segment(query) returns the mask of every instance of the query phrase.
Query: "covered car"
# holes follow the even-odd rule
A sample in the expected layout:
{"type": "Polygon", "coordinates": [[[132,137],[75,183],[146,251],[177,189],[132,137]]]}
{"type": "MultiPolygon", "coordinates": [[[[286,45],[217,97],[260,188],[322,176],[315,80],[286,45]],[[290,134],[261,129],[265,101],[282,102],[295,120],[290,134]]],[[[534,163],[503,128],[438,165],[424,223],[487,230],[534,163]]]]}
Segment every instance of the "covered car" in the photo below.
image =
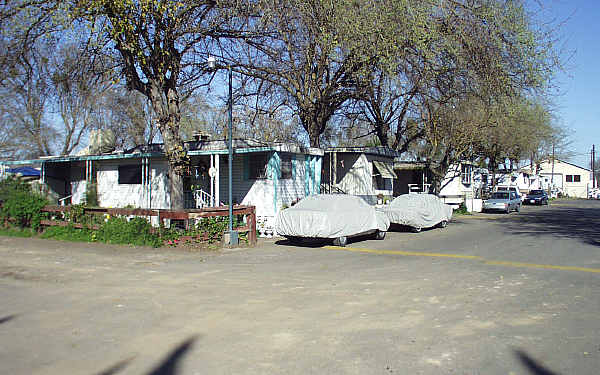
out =
{"type": "Polygon", "coordinates": [[[386,215],[377,211],[360,197],[341,194],[322,194],[306,197],[290,208],[281,210],[276,217],[275,227],[277,234],[285,237],[292,241],[298,241],[305,238],[320,239],[333,239],[336,245],[345,246],[349,237],[368,234],[372,234],[378,239],[384,239],[390,223],[386,215]]]}
{"type": "Polygon", "coordinates": [[[453,211],[452,207],[442,202],[439,197],[429,194],[405,194],[397,197],[392,201],[390,205],[378,208],[387,215],[391,223],[407,226],[411,227],[415,232],[419,232],[423,228],[427,228],[437,226],[445,227],[451,219],[453,211]]]}

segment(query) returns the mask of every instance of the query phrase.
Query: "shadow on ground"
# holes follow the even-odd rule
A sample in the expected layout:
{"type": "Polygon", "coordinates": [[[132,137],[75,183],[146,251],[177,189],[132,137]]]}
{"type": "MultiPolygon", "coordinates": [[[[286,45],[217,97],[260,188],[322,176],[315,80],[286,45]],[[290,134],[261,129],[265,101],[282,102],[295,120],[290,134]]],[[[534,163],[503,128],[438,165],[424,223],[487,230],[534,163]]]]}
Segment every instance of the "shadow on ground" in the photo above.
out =
{"type": "Polygon", "coordinates": [[[543,366],[542,364],[531,357],[525,352],[521,350],[515,350],[515,354],[519,360],[523,365],[531,374],[538,375],[558,375],[558,373],[553,372],[543,366]]]}
{"type": "MultiPolygon", "coordinates": [[[[180,344],[171,352],[167,356],[160,364],[148,373],[145,375],[177,375],[180,362],[183,357],[192,347],[198,336],[192,336],[180,344]]],[[[114,375],[125,369],[134,358],[135,357],[131,357],[115,364],[105,370],[98,373],[95,375],[114,375]]]]}
{"type": "Polygon", "coordinates": [[[596,246],[600,246],[600,202],[592,201],[578,202],[572,206],[542,207],[534,207],[527,212],[522,212],[519,214],[511,214],[504,217],[500,217],[495,221],[501,223],[507,233],[515,235],[524,235],[541,237],[550,236],[561,238],[572,239],[596,246]]]}
{"type": "Polygon", "coordinates": [[[0,318],[0,324],[3,324],[15,318],[17,316],[15,315],[9,315],[0,318]]]}

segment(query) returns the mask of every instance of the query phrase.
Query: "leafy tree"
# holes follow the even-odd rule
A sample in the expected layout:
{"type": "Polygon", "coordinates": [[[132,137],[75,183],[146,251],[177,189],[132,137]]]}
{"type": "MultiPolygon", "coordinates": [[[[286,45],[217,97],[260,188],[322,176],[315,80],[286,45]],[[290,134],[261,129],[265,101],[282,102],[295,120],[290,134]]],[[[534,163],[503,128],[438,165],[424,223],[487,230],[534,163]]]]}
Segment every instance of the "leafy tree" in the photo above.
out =
{"type": "Polygon", "coordinates": [[[169,162],[169,173],[171,185],[171,204],[173,208],[183,208],[183,174],[190,163],[180,135],[181,101],[205,83],[201,80],[207,74],[206,57],[210,42],[220,37],[235,34],[221,28],[223,17],[227,17],[225,10],[216,1],[210,0],[188,2],[163,0],[118,1],[110,0],[64,1],[73,22],[89,26],[93,32],[103,37],[100,50],[107,55],[111,56],[120,76],[124,78],[128,89],[137,91],[149,99],[156,118],[156,122],[164,143],[164,150],[169,162]]]}
{"type": "MultiPolygon", "coordinates": [[[[259,1],[257,5],[261,17],[251,24],[253,37],[245,38],[236,45],[236,52],[228,56],[236,70],[246,76],[255,78],[255,93],[279,98],[280,103],[297,116],[308,137],[310,146],[318,147],[332,117],[354,96],[357,80],[369,70],[375,60],[384,64],[399,47],[394,33],[390,33],[390,25],[403,20],[398,11],[407,1],[374,2],[349,0],[333,1],[292,0],[284,2],[259,1]]],[[[408,1],[415,4],[419,2],[408,1]]]]}

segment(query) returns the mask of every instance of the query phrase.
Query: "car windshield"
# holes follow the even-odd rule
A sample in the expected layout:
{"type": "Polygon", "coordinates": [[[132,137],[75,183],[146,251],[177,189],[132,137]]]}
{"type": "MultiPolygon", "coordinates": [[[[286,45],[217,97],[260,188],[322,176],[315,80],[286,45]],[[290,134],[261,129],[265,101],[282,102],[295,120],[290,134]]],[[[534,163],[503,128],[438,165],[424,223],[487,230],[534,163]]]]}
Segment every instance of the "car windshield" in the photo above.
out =
{"type": "Polygon", "coordinates": [[[541,190],[532,190],[530,193],[530,195],[543,195],[543,191],[541,190]]]}
{"type": "Polygon", "coordinates": [[[507,192],[497,192],[493,193],[491,198],[494,199],[508,199],[509,197],[509,193],[507,192]]]}

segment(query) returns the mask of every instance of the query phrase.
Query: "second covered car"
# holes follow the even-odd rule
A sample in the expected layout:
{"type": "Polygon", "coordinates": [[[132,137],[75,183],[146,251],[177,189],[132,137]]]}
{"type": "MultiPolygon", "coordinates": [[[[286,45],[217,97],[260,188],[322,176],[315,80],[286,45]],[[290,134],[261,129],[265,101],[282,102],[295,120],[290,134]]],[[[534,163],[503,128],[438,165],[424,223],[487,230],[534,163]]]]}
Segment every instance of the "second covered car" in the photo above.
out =
{"type": "Polygon", "coordinates": [[[307,197],[303,199],[294,206],[280,211],[276,219],[275,227],[277,234],[285,237],[292,241],[296,241],[307,238],[320,239],[334,239],[334,245],[345,246],[349,237],[372,233],[378,239],[383,239],[390,223],[388,218],[384,213],[377,211],[360,197],[340,194],[321,194],[307,197]]]}
{"type": "Polygon", "coordinates": [[[442,202],[437,196],[429,194],[405,194],[395,198],[390,205],[378,208],[387,215],[391,223],[407,226],[411,227],[415,232],[420,232],[422,228],[427,228],[437,226],[445,227],[450,220],[452,216],[453,211],[452,207],[442,202]]]}

